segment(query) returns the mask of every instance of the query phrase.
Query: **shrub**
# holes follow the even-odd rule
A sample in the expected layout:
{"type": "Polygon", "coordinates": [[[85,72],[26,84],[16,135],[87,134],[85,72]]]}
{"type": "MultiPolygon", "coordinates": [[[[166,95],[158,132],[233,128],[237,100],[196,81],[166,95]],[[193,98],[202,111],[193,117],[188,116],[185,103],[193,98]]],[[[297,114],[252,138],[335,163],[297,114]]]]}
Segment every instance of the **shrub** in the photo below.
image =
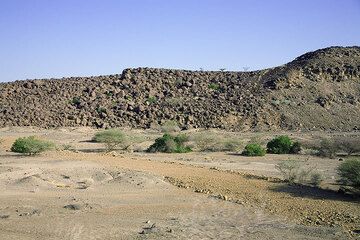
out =
{"type": "Polygon", "coordinates": [[[223,150],[226,151],[231,151],[236,152],[240,150],[243,146],[243,141],[242,141],[238,139],[228,139],[230,140],[225,140],[223,143],[223,150]]]}
{"type": "Polygon", "coordinates": [[[29,155],[33,155],[38,154],[45,151],[50,150],[54,148],[54,144],[50,142],[38,139],[33,136],[29,136],[31,137],[25,137],[16,139],[11,148],[11,151],[14,152],[21,153],[29,155]]]}
{"type": "Polygon", "coordinates": [[[335,144],[334,140],[324,139],[323,138],[320,142],[320,146],[316,147],[317,151],[317,155],[324,157],[333,158],[335,157],[338,150],[338,146],[335,144]]]}
{"type": "Polygon", "coordinates": [[[73,105],[79,105],[81,102],[80,97],[73,97],[73,99],[69,102],[73,105]]]}
{"type": "Polygon", "coordinates": [[[277,137],[268,142],[267,146],[267,150],[269,153],[280,154],[285,154],[289,153],[292,145],[292,142],[288,136],[281,136],[277,137]]]}
{"type": "Polygon", "coordinates": [[[291,139],[287,136],[280,136],[273,139],[267,143],[267,153],[280,154],[299,153],[301,149],[301,146],[299,142],[297,142],[293,143],[291,139]]]}
{"type": "Polygon", "coordinates": [[[339,165],[338,169],[338,173],[340,177],[339,181],[343,184],[352,186],[355,188],[360,190],[360,159],[347,159],[339,165]]]}
{"type": "Polygon", "coordinates": [[[147,102],[150,104],[155,103],[157,100],[158,99],[154,96],[149,96],[146,101],[147,102]]]}
{"type": "Polygon", "coordinates": [[[305,184],[306,183],[309,181],[309,177],[311,173],[314,170],[311,168],[306,168],[302,166],[301,165],[299,161],[299,167],[295,173],[295,178],[297,183],[305,184]]]}
{"type": "Polygon", "coordinates": [[[64,144],[60,146],[62,147],[60,148],[59,149],[59,150],[74,151],[76,150],[75,147],[70,144],[64,144]]]}
{"type": "Polygon", "coordinates": [[[103,143],[104,143],[107,151],[111,151],[119,147],[123,149],[127,148],[127,140],[125,134],[121,131],[117,129],[110,129],[95,134],[95,135],[92,140],[96,142],[103,143]]]}
{"type": "Polygon", "coordinates": [[[219,137],[210,132],[202,132],[193,137],[196,147],[199,151],[218,151],[219,149],[219,137]]]}
{"type": "Polygon", "coordinates": [[[290,152],[288,153],[294,154],[298,154],[301,150],[301,146],[300,142],[294,142],[291,147],[290,150],[290,152]]]}
{"type": "Polygon", "coordinates": [[[337,154],[341,153],[349,155],[349,156],[353,154],[360,153],[360,138],[355,136],[348,136],[344,137],[336,137],[329,139],[322,139],[319,146],[314,146],[313,148],[317,151],[317,155],[324,157],[333,158],[335,158],[337,154]]]}
{"type": "Polygon", "coordinates": [[[106,108],[101,107],[97,107],[96,110],[98,114],[105,113],[107,112],[106,108]]]}
{"type": "Polygon", "coordinates": [[[294,183],[298,177],[298,173],[300,168],[300,163],[297,161],[290,159],[281,162],[275,165],[275,168],[282,174],[285,181],[292,183],[294,183]]]}
{"type": "Polygon", "coordinates": [[[185,153],[190,152],[192,151],[190,147],[184,145],[188,141],[188,137],[186,135],[182,134],[175,136],[169,134],[165,134],[161,137],[156,139],[154,144],[151,145],[147,150],[147,152],[155,152],[176,153],[185,153]]]}
{"type": "Polygon", "coordinates": [[[320,185],[324,178],[322,174],[318,172],[313,173],[311,175],[310,184],[317,187],[320,185]]]}
{"type": "Polygon", "coordinates": [[[243,148],[244,143],[243,140],[235,137],[228,136],[224,136],[216,132],[210,131],[204,131],[193,134],[191,137],[191,141],[192,140],[197,150],[200,151],[216,152],[223,151],[231,151],[236,152],[243,148]]]}
{"type": "Polygon", "coordinates": [[[215,90],[219,90],[220,89],[220,85],[215,83],[210,83],[208,87],[209,87],[209,89],[215,90]]]}
{"type": "Polygon", "coordinates": [[[111,91],[108,91],[105,93],[108,97],[111,97],[115,94],[111,91]]]}
{"type": "Polygon", "coordinates": [[[347,155],[351,155],[356,153],[360,153],[360,138],[358,137],[348,136],[346,137],[338,137],[334,138],[334,145],[337,146],[337,150],[346,153],[347,155]]]}
{"type": "Polygon", "coordinates": [[[322,182],[324,178],[323,175],[318,172],[317,173],[316,167],[307,165],[308,159],[303,161],[299,160],[287,159],[289,160],[282,161],[279,163],[275,165],[275,167],[282,175],[284,180],[290,183],[309,184],[313,186],[319,186],[321,182],[322,182]]]}
{"type": "Polygon", "coordinates": [[[161,132],[166,133],[170,133],[179,132],[181,130],[176,121],[169,120],[167,121],[166,121],[162,124],[160,128],[161,130],[161,132]]]}
{"type": "Polygon", "coordinates": [[[252,143],[254,144],[250,144],[246,145],[244,151],[243,150],[242,155],[247,156],[264,156],[266,152],[266,150],[258,144],[252,143]]]}

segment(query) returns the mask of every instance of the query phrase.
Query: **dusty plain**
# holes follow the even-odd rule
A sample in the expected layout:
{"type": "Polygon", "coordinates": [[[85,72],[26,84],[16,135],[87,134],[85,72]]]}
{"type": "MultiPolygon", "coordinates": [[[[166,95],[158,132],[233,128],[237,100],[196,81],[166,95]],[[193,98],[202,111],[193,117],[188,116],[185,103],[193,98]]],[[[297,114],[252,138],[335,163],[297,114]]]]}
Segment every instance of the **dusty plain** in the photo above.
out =
{"type": "MultiPolygon", "coordinates": [[[[102,145],[89,141],[97,130],[85,127],[63,128],[48,130],[31,127],[10,127],[0,129],[1,146],[0,155],[0,239],[202,239],[359,239],[360,223],[360,202],[358,198],[337,193],[336,168],[340,162],[336,159],[321,158],[309,155],[267,155],[263,157],[244,157],[234,152],[195,152],[183,154],[153,154],[142,151],[162,133],[151,130],[125,130],[128,135],[137,136],[136,142],[130,151],[117,151],[105,153],[102,145]],[[326,178],[320,189],[307,186],[291,186],[281,181],[279,173],[275,168],[275,164],[289,158],[303,160],[311,167],[317,168],[326,178]],[[16,138],[33,135],[55,142],[59,146],[70,143],[72,150],[60,149],[34,156],[24,156],[8,151],[16,138]]],[[[279,133],[239,133],[218,131],[219,136],[238,136],[244,139],[258,138],[264,141],[279,133]]],[[[297,139],[312,139],[325,134],[342,135],[347,133],[293,132],[287,134],[297,139]]]]}

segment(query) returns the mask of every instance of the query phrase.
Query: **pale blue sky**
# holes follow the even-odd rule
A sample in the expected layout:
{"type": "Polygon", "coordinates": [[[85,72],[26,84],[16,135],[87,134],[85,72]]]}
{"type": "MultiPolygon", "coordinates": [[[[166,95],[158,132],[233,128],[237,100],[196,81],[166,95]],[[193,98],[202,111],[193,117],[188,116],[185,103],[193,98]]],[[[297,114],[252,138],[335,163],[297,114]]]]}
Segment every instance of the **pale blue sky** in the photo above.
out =
{"type": "Polygon", "coordinates": [[[0,81],[11,81],[19,79],[44,78],[70,76],[86,76],[119,73],[126,67],[160,67],[164,68],[217,70],[222,67],[231,70],[242,70],[244,66],[254,70],[283,64],[308,51],[335,45],[347,46],[360,45],[360,0],[303,0],[299,1],[281,0],[105,0],[0,0],[0,81]]]}

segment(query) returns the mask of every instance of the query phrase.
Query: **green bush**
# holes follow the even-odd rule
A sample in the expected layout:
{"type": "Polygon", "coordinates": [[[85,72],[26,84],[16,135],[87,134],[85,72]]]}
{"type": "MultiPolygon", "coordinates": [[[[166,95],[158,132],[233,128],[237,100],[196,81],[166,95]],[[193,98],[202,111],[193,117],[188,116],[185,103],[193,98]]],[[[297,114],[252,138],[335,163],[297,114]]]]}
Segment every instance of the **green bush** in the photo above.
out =
{"type": "Polygon", "coordinates": [[[301,146],[300,142],[294,142],[291,147],[290,150],[290,152],[288,153],[294,154],[298,154],[301,150],[301,146]]]}
{"type": "Polygon", "coordinates": [[[352,186],[355,188],[360,190],[360,159],[348,159],[343,162],[342,162],[338,168],[338,173],[340,177],[339,181],[343,184],[352,186]]]}
{"type": "Polygon", "coordinates": [[[157,98],[154,96],[149,96],[146,101],[147,103],[151,104],[157,102],[157,98]]]}
{"type": "Polygon", "coordinates": [[[106,108],[101,107],[97,107],[96,110],[98,114],[105,113],[107,112],[106,108]]]}
{"type": "Polygon", "coordinates": [[[111,97],[115,94],[111,91],[108,91],[105,93],[108,97],[111,97]]]}
{"type": "Polygon", "coordinates": [[[243,150],[242,155],[247,156],[264,156],[266,152],[266,150],[258,144],[257,144],[253,143],[255,144],[250,144],[246,145],[244,151],[243,150]]]}
{"type": "Polygon", "coordinates": [[[154,144],[151,145],[147,150],[147,152],[155,152],[176,153],[185,153],[190,152],[192,151],[190,147],[189,146],[185,146],[185,144],[188,140],[188,138],[186,135],[182,134],[175,136],[169,134],[165,134],[161,137],[156,139],[154,144]]]}
{"type": "Polygon", "coordinates": [[[267,143],[267,153],[280,154],[299,153],[301,149],[301,146],[299,142],[297,142],[293,143],[291,139],[287,136],[280,136],[273,139],[267,143]]]}
{"type": "Polygon", "coordinates": [[[81,102],[80,97],[75,97],[69,102],[73,105],[79,105],[81,102]]]}
{"type": "Polygon", "coordinates": [[[208,87],[209,87],[209,89],[215,90],[219,90],[220,89],[220,85],[215,83],[210,83],[208,87]]]}
{"type": "Polygon", "coordinates": [[[11,151],[14,152],[21,153],[29,155],[33,155],[38,154],[45,151],[50,150],[54,148],[54,144],[50,142],[38,139],[33,136],[29,136],[31,137],[25,137],[16,139],[11,148],[11,151]]]}
{"type": "Polygon", "coordinates": [[[125,135],[121,130],[115,129],[110,129],[95,134],[94,138],[93,136],[93,141],[101,143],[104,143],[107,151],[111,151],[119,147],[123,149],[127,148],[127,139],[125,135]]]}

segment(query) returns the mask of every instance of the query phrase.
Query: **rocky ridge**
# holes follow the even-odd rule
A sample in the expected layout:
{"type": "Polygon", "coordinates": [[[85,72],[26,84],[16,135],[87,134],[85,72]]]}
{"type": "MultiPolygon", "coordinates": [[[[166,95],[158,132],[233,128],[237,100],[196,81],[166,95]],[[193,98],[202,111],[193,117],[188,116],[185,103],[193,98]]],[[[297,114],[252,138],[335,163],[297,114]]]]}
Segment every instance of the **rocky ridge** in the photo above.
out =
{"type": "Polygon", "coordinates": [[[120,74],[92,77],[79,77],[17,81],[8,83],[0,83],[0,126],[36,126],[48,128],[67,126],[88,126],[101,128],[126,126],[131,127],[146,128],[158,125],[167,120],[174,120],[183,128],[222,128],[232,130],[335,130],[347,131],[358,130],[360,126],[360,47],[331,47],[307,53],[284,65],[269,69],[247,72],[207,71],[195,71],[147,68],[126,69],[120,74]]]}

